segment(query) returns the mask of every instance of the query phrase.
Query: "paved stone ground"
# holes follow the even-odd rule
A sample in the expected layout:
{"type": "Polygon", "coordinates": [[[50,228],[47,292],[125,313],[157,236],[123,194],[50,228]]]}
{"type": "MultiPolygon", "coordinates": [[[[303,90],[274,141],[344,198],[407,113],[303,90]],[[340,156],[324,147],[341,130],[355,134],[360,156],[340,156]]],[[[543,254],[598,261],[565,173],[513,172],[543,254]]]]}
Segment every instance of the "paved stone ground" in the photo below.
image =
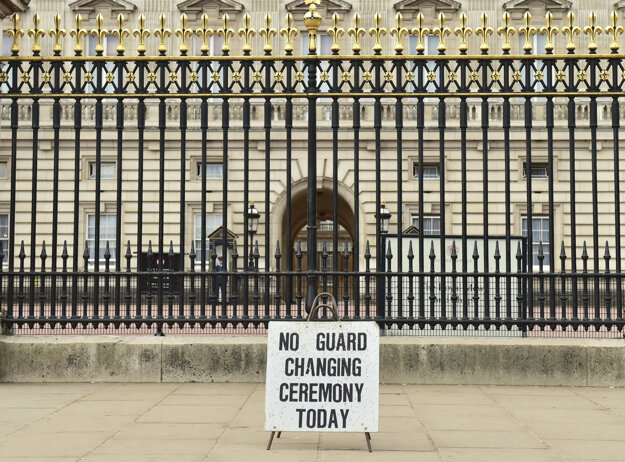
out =
{"type": "Polygon", "coordinates": [[[275,441],[271,452],[265,450],[269,434],[263,430],[264,414],[264,386],[255,384],[0,384],[0,461],[130,461],[134,462],[267,461],[361,461],[472,462],[625,461],[625,389],[456,386],[381,386],[380,433],[372,434],[374,453],[368,454],[363,434],[286,433],[275,441]]]}

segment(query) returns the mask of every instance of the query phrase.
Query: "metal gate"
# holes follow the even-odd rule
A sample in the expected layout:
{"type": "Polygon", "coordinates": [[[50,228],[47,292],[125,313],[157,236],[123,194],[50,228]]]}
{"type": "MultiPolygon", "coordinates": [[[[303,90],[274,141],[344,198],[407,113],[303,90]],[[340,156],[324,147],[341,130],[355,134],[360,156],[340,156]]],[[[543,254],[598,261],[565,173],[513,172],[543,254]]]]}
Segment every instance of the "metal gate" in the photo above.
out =
{"type": "Polygon", "coordinates": [[[15,332],[221,332],[234,328],[242,332],[259,332],[273,319],[302,319],[319,289],[334,291],[343,319],[374,319],[391,331],[464,334],[622,336],[623,318],[620,188],[620,123],[625,73],[618,42],[623,30],[614,11],[606,31],[606,52],[599,53],[603,37],[594,12],[581,33],[571,12],[558,42],[551,12],[538,31],[527,12],[516,30],[507,11],[495,33],[485,13],[473,31],[462,13],[451,31],[442,12],[431,30],[420,12],[411,28],[403,27],[400,12],[389,32],[378,13],[367,31],[356,13],[346,35],[336,12],[328,30],[321,31],[320,0],[310,0],[303,20],[308,38],[308,54],[296,54],[293,38],[298,34],[291,12],[279,36],[268,14],[263,29],[253,30],[249,14],[236,31],[226,13],[214,32],[205,13],[194,31],[183,13],[176,31],[177,51],[170,50],[171,36],[164,14],[152,32],[141,14],[135,36],[137,56],[125,54],[130,32],[121,13],[114,30],[108,31],[100,14],[92,31],[85,30],[78,14],[67,37],[58,14],[47,39],[38,14],[29,30],[33,55],[20,54],[24,33],[16,14],[9,30],[12,56],[3,57],[0,71],[2,138],[6,170],[2,196],[6,210],[0,254],[0,300],[5,322],[15,332]],[[263,37],[263,55],[251,54],[256,33],[263,37]],[[320,37],[327,34],[332,40],[329,51],[320,55],[320,37]],[[116,42],[116,55],[105,56],[105,40],[116,42]],[[43,57],[41,43],[51,39],[53,55],[43,57]],[[383,54],[388,32],[392,36],[394,54],[383,54]],[[85,38],[91,34],[95,55],[85,53],[85,38]],[[323,214],[317,209],[324,187],[328,195],[323,214]],[[294,166],[304,169],[303,182],[294,181],[294,166]],[[325,225],[326,238],[319,247],[318,228],[325,225]],[[63,54],[71,35],[74,56],[63,54]],[[437,54],[427,54],[426,43],[436,43],[437,54]],[[351,53],[342,53],[341,46],[349,36],[351,53]],[[306,244],[295,238],[305,224],[306,244]],[[523,52],[514,53],[516,31],[523,52]],[[588,49],[579,53],[576,42],[583,39],[588,49]],[[234,41],[243,54],[230,55],[234,41]],[[498,34],[501,51],[491,52],[498,34]],[[273,49],[280,38],[284,54],[273,49]],[[365,36],[372,49],[363,51],[365,36]],[[153,43],[159,53],[147,53],[153,43]],[[452,39],[458,51],[447,48],[452,39]]]}

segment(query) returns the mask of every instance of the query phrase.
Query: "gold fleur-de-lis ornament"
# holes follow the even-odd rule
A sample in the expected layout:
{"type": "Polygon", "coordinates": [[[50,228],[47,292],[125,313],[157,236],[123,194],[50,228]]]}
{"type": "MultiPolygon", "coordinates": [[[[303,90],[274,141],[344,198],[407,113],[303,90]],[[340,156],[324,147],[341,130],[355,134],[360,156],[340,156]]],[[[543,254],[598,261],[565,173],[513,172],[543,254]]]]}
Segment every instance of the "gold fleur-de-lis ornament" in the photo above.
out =
{"type": "Polygon", "coordinates": [[[438,19],[439,26],[433,29],[433,34],[439,37],[439,43],[437,49],[440,52],[445,52],[446,50],[445,37],[451,35],[451,30],[447,27],[445,27],[445,16],[443,12],[439,12],[438,19]]]}
{"type": "Polygon", "coordinates": [[[24,30],[19,27],[19,22],[20,16],[16,13],[11,17],[12,27],[7,32],[8,36],[13,38],[13,42],[11,48],[11,53],[18,53],[20,50],[19,41],[19,37],[24,37],[24,30]]]}
{"type": "Polygon", "coordinates": [[[146,27],[146,19],[144,14],[139,15],[139,27],[133,31],[133,36],[138,37],[137,52],[142,53],[146,53],[147,49],[145,42],[146,38],[150,36],[150,31],[146,27]]]}
{"type": "Polygon", "coordinates": [[[327,29],[327,34],[332,37],[332,41],[331,50],[333,52],[339,52],[340,50],[339,38],[344,35],[345,32],[343,28],[340,27],[340,18],[339,14],[335,12],[332,17],[332,21],[333,25],[332,27],[327,29]]]}
{"type": "Polygon", "coordinates": [[[179,48],[180,53],[186,53],[190,50],[187,42],[188,38],[193,35],[193,31],[187,27],[188,19],[187,14],[183,13],[180,18],[181,27],[175,30],[175,35],[181,39],[181,42],[179,48]]]}
{"type": "Polygon", "coordinates": [[[222,27],[217,30],[217,35],[223,37],[223,43],[221,49],[223,53],[228,53],[230,50],[230,45],[229,43],[230,37],[234,36],[234,29],[229,27],[229,23],[230,19],[228,14],[224,13],[222,17],[222,27]]]}
{"type": "Polygon", "coordinates": [[[130,31],[124,27],[125,18],[121,12],[117,17],[118,25],[117,29],[113,30],[112,34],[117,37],[118,43],[115,50],[119,53],[124,53],[125,51],[124,38],[130,36],[130,31]]]}
{"type": "Polygon", "coordinates": [[[402,26],[403,18],[402,13],[398,12],[395,17],[396,22],[396,26],[390,30],[390,34],[395,37],[396,41],[394,49],[397,53],[401,53],[404,49],[403,42],[403,37],[408,34],[408,29],[402,26]]]}
{"type": "Polygon", "coordinates": [[[383,36],[387,34],[387,30],[381,26],[382,17],[380,13],[375,13],[374,18],[374,22],[375,26],[369,30],[369,34],[375,37],[375,43],[373,49],[375,53],[380,53],[383,48],[381,40],[383,36]]]}
{"type": "Polygon", "coordinates": [[[569,12],[567,16],[568,22],[568,26],[562,28],[562,32],[567,35],[568,38],[566,48],[569,52],[573,52],[576,48],[575,35],[579,35],[581,31],[579,27],[574,25],[575,18],[575,14],[573,12],[569,12]]]}
{"type": "Polygon", "coordinates": [[[553,15],[549,10],[545,17],[546,21],[546,25],[540,29],[541,34],[545,35],[546,37],[545,51],[550,52],[554,51],[554,45],[553,40],[554,36],[558,34],[558,28],[553,26],[552,25],[553,19],[553,15]]]}
{"type": "Polygon", "coordinates": [[[532,37],[537,34],[537,29],[531,25],[531,15],[528,10],[524,15],[524,26],[519,28],[519,34],[523,34],[525,37],[525,41],[523,47],[524,51],[529,54],[532,50],[533,46],[532,45],[532,37]]]}
{"type": "Polygon", "coordinates": [[[597,21],[597,16],[595,12],[591,12],[589,15],[589,26],[584,27],[584,34],[589,35],[589,41],[588,48],[590,52],[595,52],[598,46],[597,43],[597,36],[602,33],[602,28],[595,25],[597,21]]]}
{"type": "Polygon", "coordinates": [[[247,54],[252,51],[251,42],[251,38],[257,33],[251,26],[251,16],[248,12],[243,17],[244,27],[240,28],[238,32],[239,36],[243,37],[244,43],[243,41],[242,51],[247,54]]]}
{"type": "Polygon", "coordinates": [[[293,27],[293,17],[292,13],[286,13],[286,27],[280,30],[280,34],[286,38],[286,40],[284,48],[285,52],[290,53],[294,51],[293,42],[293,37],[299,33],[298,29],[293,27]]]}
{"type": "Polygon", "coordinates": [[[613,11],[610,16],[611,20],[611,25],[607,26],[605,30],[607,34],[611,35],[610,49],[614,52],[618,51],[619,47],[618,35],[624,34],[624,28],[618,24],[618,13],[615,11],[613,11]]]}
{"type": "Polygon", "coordinates": [[[309,9],[304,16],[304,24],[308,31],[309,37],[309,41],[308,45],[309,53],[315,54],[317,49],[316,38],[318,28],[321,26],[322,18],[320,14],[317,10],[321,0],[305,0],[305,4],[308,5],[309,9]]]}
{"type": "Polygon", "coordinates": [[[494,29],[487,25],[488,21],[488,16],[485,12],[481,14],[481,27],[476,28],[476,35],[480,35],[482,37],[482,41],[480,46],[480,50],[484,53],[488,52],[489,49],[488,38],[489,35],[493,35],[494,29]]]}
{"type": "Polygon", "coordinates": [[[154,31],[154,35],[160,38],[160,42],[158,47],[158,51],[164,55],[167,51],[166,39],[172,34],[171,30],[166,27],[166,17],[163,13],[159,17],[160,28],[154,31]]]}
{"type": "Polygon", "coordinates": [[[40,38],[45,36],[45,30],[40,28],[41,19],[39,14],[35,14],[33,17],[33,23],[34,27],[29,29],[28,30],[28,35],[34,38],[32,49],[32,53],[38,54],[41,50],[41,46],[39,42],[40,38]]]}
{"type": "Polygon", "coordinates": [[[75,53],[80,53],[83,51],[82,42],[82,38],[88,36],[88,31],[82,27],[82,17],[79,13],[75,17],[75,28],[70,30],[70,36],[74,37],[75,41],[74,50],[75,53]]]}
{"type": "Polygon", "coordinates": [[[498,35],[502,36],[503,40],[502,45],[502,51],[507,53],[511,50],[510,37],[516,32],[515,28],[511,26],[511,14],[507,11],[503,13],[503,26],[499,27],[497,30],[498,35]]]}
{"type": "Polygon", "coordinates": [[[66,30],[61,27],[61,15],[57,13],[54,17],[54,23],[55,25],[53,29],[50,29],[49,34],[50,36],[54,37],[53,52],[58,54],[62,52],[62,45],[61,41],[62,37],[66,36],[66,30]]]}
{"type": "Polygon", "coordinates": [[[423,54],[425,50],[425,45],[424,41],[425,37],[429,35],[430,30],[423,25],[425,19],[423,13],[417,13],[417,27],[413,28],[411,32],[412,34],[417,36],[417,41],[416,50],[419,54],[423,54]]]}
{"type": "Polygon", "coordinates": [[[200,51],[203,54],[207,54],[209,51],[209,37],[213,36],[214,30],[208,27],[209,19],[207,14],[203,13],[201,17],[201,21],[202,27],[198,28],[195,33],[201,38],[201,42],[200,51]]]}
{"type": "Polygon", "coordinates": [[[268,55],[273,49],[271,41],[271,37],[277,35],[277,30],[271,27],[272,18],[270,14],[266,14],[264,18],[265,27],[259,31],[259,34],[265,38],[265,42],[263,47],[263,51],[268,55]]]}
{"type": "Polygon", "coordinates": [[[360,37],[364,36],[366,32],[364,28],[360,27],[361,17],[359,13],[355,13],[353,17],[354,27],[348,29],[348,35],[352,36],[353,40],[352,51],[356,53],[360,52],[362,48],[361,49],[360,37]]]}
{"type": "Polygon", "coordinates": [[[91,30],[91,35],[97,38],[97,43],[95,49],[96,53],[104,53],[104,45],[103,43],[104,39],[109,33],[107,29],[103,28],[103,17],[101,13],[96,16],[96,28],[91,30]]]}
{"type": "Polygon", "coordinates": [[[464,54],[468,51],[468,44],[467,39],[472,33],[472,29],[469,27],[467,27],[467,16],[465,12],[460,14],[460,27],[456,27],[454,30],[454,34],[457,36],[460,36],[461,40],[459,47],[459,51],[464,54]]]}

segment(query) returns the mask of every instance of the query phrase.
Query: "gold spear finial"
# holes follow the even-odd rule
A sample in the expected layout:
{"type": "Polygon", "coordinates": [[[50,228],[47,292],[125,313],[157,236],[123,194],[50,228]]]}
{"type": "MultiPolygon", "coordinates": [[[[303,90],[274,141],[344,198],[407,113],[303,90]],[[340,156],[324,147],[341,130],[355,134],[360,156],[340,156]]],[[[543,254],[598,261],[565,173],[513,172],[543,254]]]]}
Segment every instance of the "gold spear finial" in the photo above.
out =
{"type": "Polygon", "coordinates": [[[387,35],[387,30],[381,26],[382,17],[380,13],[375,13],[374,17],[374,21],[375,27],[371,28],[369,32],[370,35],[375,37],[375,43],[373,49],[375,53],[381,52],[383,48],[381,40],[382,36],[387,35]]]}
{"type": "Polygon", "coordinates": [[[40,37],[45,37],[45,32],[40,26],[41,19],[39,14],[35,14],[33,17],[33,21],[34,27],[28,30],[28,35],[34,38],[32,49],[32,53],[37,53],[41,52],[41,47],[39,41],[40,37]]]}
{"type": "Polygon", "coordinates": [[[284,48],[285,52],[291,52],[294,50],[292,38],[298,34],[298,29],[293,27],[293,16],[290,12],[286,14],[286,27],[280,30],[281,35],[286,37],[286,42],[284,48]]]}
{"type": "Polygon", "coordinates": [[[144,14],[139,15],[139,28],[133,30],[133,35],[138,38],[137,52],[142,53],[147,52],[147,48],[145,44],[145,39],[150,35],[150,31],[145,28],[146,23],[146,19],[144,14]]]}
{"type": "Polygon", "coordinates": [[[264,18],[265,28],[260,30],[259,34],[265,37],[265,43],[262,50],[266,53],[270,53],[273,49],[271,41],[271,37],[277,35],[276,29],[272,28],[271,25],[272,18],[270,14],[266,14],[264,18]]]}
{"type": "Polygon", "coordinates": [[[553,41],[554,36],[558,34],[558,28],[553,26],[552,27],[553,18],[553,14],[549,11],[545,15],[546,21],[546,25],[540,29],[541,34],[546,35],[547,41],[545,45],[545,51],[553,51],[555,47],[553,41]]]}
{"type": "Polygon", "coordinates": [[[332,40],[331,51],[334,52],[339,52],[340,50],[339,38],[344,35],[345,32],[343,28],[340,27],[340,18],[339,14],[334,12],[332,18],[333,27],[327,29],[327,34],[332,37],[333,41],[332,40]]]}
{"type": "Polygon", "coordinates": [[[575,15],[573,12],[569,12],[567,16],[568,18],[568,26],[561,29],[563,33],[567,34],[568,38],[566,47],[568,51],[574,51],[576,48],[575,39],[575,35],[579,35],[581,31],[579,27],[574,25],[575,15]]]}
{"type": "Polygon", "coordinates": [[[11,19],[12,24],[12,28],[7,31],[8,36],[13,38],[13,43],[11,49],[11,53],[18,53],[20,50],[19,41],[19,37],[24,35],[24,30],[19,27],[19,16],[16,12],[11,19]]]}
{"type": "Polygon", "coordinates": [[[351,35],[353,37],[353,41],[352,52],[360,52],[361,48],[360,37],[365,35],[366,33],[365,29],[360,27],[361,17],[359,13],[355,13],[353,17],[354,27],[348,29],[348,35],[351,35]]]}
{"type": "Polygon", "coordinates": [[[305,0],[305,4],[308,5],[309,9],[304,16],[304,23],[308,31],[309,35],[309,42],[308,44],[309,52],[315,54],[317,49],[316,38],[318,28],[321,26],[322,18],[320,14],[317,10],[317,8],[320,4],[321,0],[305,0]]]}
{"type": "Polygon", "coordinates": [[[408,28],[402,27],[403,17],[399,11],[395,16],[396,23],[395,27],[391,29],[390,34],[396,38],[396,41],[394,49],[395,51],[400,53],[404,50],[403,41],[403,37],[408,34],[408,28]]]}
{"type": "Polygon", "coordinates": [[[70,30],[70,36],[74,37],[75,41],[74,52],[76,53],[80,53],[83,51],[82,42],[82,37],[88,36],[88,31],[82,27],[82,17],[79,13],[75,17],[75,28],[70,30]]]}
{"type": "Polygon", "coordinates": [[[223,27],[217,30],[217,34],[223,37],[223,44],[221,48],[222,52],[226,53],[230,51],[230,47],[229,42],[230,37],[234,36],[234,29],[229,27],[229,16],[226,12],[222,17],[222,23],[223,27]]]}
{"type": "Polygon", "coordinates": [[[532,37],[537,33],[537,29],[531,25],[531,15],[528,10],[524,15],[524,26],[519,28],[519,34],[523,34],[525,37],[525,41],[522,49],[526,52],[531,52],[533,47],[532,44],[532,37]]]}
{"type": "Polygon", "coordinates": [[[251,15],[248,13],[246,13],[243,19],[244,23],[244,27],[240,28],[238,32],[239,36],[243,37],[244,41],[242,49],[243,52],[248,53],[252,50],[251,43],[251,39],[257,32],[251,27],[251,15]]]}
{"type": "Polygon", "coordinates": [[[461,42],[459,46],[459,52],[465,53],[468,49],[468,44],[467,39],[472,33],[472,29],[467,26],[467,16],[465,12],[460,13],[460,22],[461,26],[454,29],[454,34],[461,37],[461,42]]]}
{"type": "Polygon", "coordinates": [[[171,30],[166,27],[166,17],[163,13],[159,17],[160,28],[155,30],[154,33],[155,36],[160,37],[160,43],[157,50],[161,53],[166,53],[167,49],[166,40],[168,36],[171,36],[171,30]]]}
{"type": "Polygon", "coordinates": [[[420,11],[417,15],[417,27],[412,29],[411,34],[417,36],[418,40],[416,47],[416,51],[421,55],[425,50],[424,38],[429,35],[430,30],[423,26],[424,22],[424,15],[420,11]]]}
{"type": "Polygon", "coordinates": [[[611,20],[611,24],[605,30],[607,34],[611,34],[611,38],[610,49],[613,51],[618,51],[619,47],[618,35],[624,33],[624,28],[618,24],[618,13],[613,10],[610,16],[611,20]]]}
{"type": "Polygon", "coordinates": [[[482,38],[482,42],[480,46],[480,51],[484,52],[488,52],[489,49],[488,38],[489,35],[493,35],[494,29],[487,25],[488,21],[488,16],[484,11],[481,15],[481,27],[476,28],[476,35],[480,35],[482,38]]]}
{"type": "Polygon", "coordinates": [[[103,17],[101,13],[96,16],[96,29],[91,30],[91,35],[97,37],[97,43],[95,49],[96,53],[100,53],[104,52],[103,39],[109,34],[108,30],[103,28],[103,17]]]}
{"type": "Polygon", "coordinates": [[[118,26],[117,29],[113,30],[112,34],[118,38],[118,43],[115,50],[119,53],[124,53],[125,51],[124,38],[130,35],[129,30],[123,27],[124,25],[125,19],[122,13],[120,13],[117,18],[118,22],[118,26]]]}
{"type": "Polygon", "coordinates": [[[188,16],[183,12],[180,18],[181,27],[175,30],[175,35],[181,39],[181,42],[179,48],[180,53],[185,53],[189,51],[188,42],[187,44],[187,39],[193,35],[193,30],[187,27],[188,21],[188,16]]]}
{"type": "Polygon", "coordinates": [[[597,36],[602,33],[602,28],[597,26],[596,27],[597,16],[595,12],[591,12],[589,15],[589,21],[590,25],[584,28],[584,33],[589,36],[590,40],[589,41],[588,48],[591,52],[596,50],[598,46],[597,43],[597,36]]]}
{"type": "Polygon", "coordinates": [[[440,52],[445,52],[446,50],[445,37],[451,35],[451,30],[445,26],[445,16],[443,12],[439,12],[438,19],[439,26],[433,29],[433,34],[439,37],[439,43],[437,49],[440,52]]]}
{"type": "Polygon", "coordinates": [[[58,53],[62,52],[62,48],[61,39],[62,37],[66,36],[66,30],[61,27],[61,15],[57,13],[54,17],[54,24],[55,24],[54,28],[49,31],[50,36],[54,37],[53,52],[58,53]]]}
{"type": "Polygon", "coordinates": [[[202,42],[199,50],[203,53],[208,53],[209,49],[209,37],[214,35],[214,30],[208,27],[209,19],[207,14],[203,13],[201,17],[201,21],[202,27],[197,29],[195,34],[201,37],[202,42]]]}
{"type": "Polygon", "coordinates": [[[502,47],[502,51],[509,52],[511,48],[510,41],[510,37],[516,32],[515,28],[511,26],[511,14],[507,11],[503,13],[503,26],[499,27],[497,31],[498,35],[502,36],[503,40],[502,47]]]}

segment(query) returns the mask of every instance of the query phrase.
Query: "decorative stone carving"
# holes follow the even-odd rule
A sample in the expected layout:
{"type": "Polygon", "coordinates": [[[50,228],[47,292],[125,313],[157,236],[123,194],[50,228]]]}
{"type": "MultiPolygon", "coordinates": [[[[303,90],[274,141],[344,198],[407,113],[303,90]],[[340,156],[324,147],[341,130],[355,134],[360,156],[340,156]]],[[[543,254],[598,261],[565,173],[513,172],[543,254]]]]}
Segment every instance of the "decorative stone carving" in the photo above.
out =
{"type": "Polygon", "coordinates": [[[120,12],[127,15],[133,12],[137,9],[136,5],[126,0],[78,0],[68,5],[73,12],[82,14],[85,20],[86,19],[94,18],[98,13],[103,13],[104,16],[108,16],[103,12],[110,11],[110,17],[115,19],[120,12]]]}
{"type": "Polygon", "coordinates": [[[510,0],[503,5],[503,9],[511,14],[513,19],[521,19],[526,11],[530,11],[532,14],[536,13],[543,17],[548,10],[554,15],[554,19],[558,20],[563,18],[570,9],[572,5],[572,2],[568,0],[510,0]]]}

